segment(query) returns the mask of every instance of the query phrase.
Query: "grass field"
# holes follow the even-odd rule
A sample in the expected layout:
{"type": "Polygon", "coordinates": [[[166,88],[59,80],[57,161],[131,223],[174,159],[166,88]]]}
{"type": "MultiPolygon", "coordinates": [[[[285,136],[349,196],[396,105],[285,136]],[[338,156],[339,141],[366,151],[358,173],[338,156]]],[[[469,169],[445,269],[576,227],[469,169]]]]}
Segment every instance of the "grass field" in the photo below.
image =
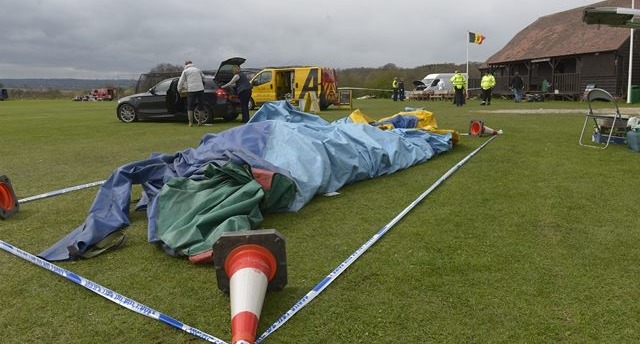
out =
{"type": "MultiPolygon", "coordinates": [[[[419,204],[321,294],[263,342],[268,343],[630,343],[640,342],[640,229],[638,176],[640,155],[619,144],[603,150],[580,147],[577,142],[586,110],[586,103],[554,101],[516,104],[506,100],[495,100],[489,108],[472,101],[460,109],[445,102],[394,102],[385,99],[355,100],[354,107],[375,118],[392,115],[407,106],[423,106],[435,113],[439,127],[467,132],[470,119],[482,119],[489,127],[505,130],[419,204]]],[[[0,175],[8,175],[19,198],[104,179],[121,165],[146,158],[153,152],[171,153],[196,146],[205,133],[222,131],[241,123],[216,123],[211,126],[189,128],[183,123],[120,123],[115,116],[115,102],[0,101],[0,175]]],[[[328,274],[445,173],[487,139],[463,136],[454,149],[425,163],[394,174],[345,186],[338,197],[317,197],[298,213],[268,214],[263,228],[275,228],[286,236],[289,281],[284,290],[266,295],[258,331],[259,335],[328,274]]],[[[0,343],[196,343],[200,340],[174,328],[125,309],[61,277],[3,251],[0,257],[0,343]]],[[[146,218],[144,213],[132,213],[127,246],[89,260],[56,263],[60,266],[221,339],[230,340],[229,297],[218,290],[213,268],[170,257],[146,240],[146,218]]],[[[97,191],[92,188],[23,204],[15,217],[0,221],[0,239],[36,255],[82,223],[97,191]]],[[[332,108],[319,114],[329,121],[348,115],[351,110],[332,108]]],[[[131,195],[140,195],[138,185],[131,195]]]]}

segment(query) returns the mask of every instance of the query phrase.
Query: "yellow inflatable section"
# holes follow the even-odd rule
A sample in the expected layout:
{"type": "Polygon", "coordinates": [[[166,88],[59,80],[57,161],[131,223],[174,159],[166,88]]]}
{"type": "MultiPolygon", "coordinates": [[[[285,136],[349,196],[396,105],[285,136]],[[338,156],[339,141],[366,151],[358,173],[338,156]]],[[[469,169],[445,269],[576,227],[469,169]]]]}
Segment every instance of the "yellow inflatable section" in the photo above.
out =
{"type": "Polygon", "coordinates": [[[415,129],[423,130],[429,132],[439,134],[452,133],[452,140],[453,144],[457,144],[461,135],[456,130],[450,129],[439,129],[435,117],[432,112],[421,109],[412,111],[400,112],[392,116],[382,118],[376,121],[360,111],[360,109],[356,109],[349,115],[349,119],[354,123],[374,125],[383,130],[390,130],[395,128],[390,122],[394,122],[392,118],[399,116],[412,116],[417,118],[417,122],[415,129]]]}

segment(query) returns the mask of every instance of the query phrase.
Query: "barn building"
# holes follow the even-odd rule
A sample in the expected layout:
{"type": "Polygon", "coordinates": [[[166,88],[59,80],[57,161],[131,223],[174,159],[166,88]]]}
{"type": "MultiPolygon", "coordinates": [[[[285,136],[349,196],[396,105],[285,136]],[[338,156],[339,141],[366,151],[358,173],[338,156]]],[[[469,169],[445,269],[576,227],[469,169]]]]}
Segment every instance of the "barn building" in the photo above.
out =
{"type": "MultiPolygon", "coordinates": [[[[618,7],[631,8],[631,0],[609,0],[541,17],[518,33],[499,51],[487,59],[484,67],[493,71],[497,83],[493,93],[509,95],[509,82],[517,71],[525,80],[525,91],[529,93],[545,92],[548,97],[578,100],[583,94],[588,85],[605,89],[617,97],[627,98],[631,29],[601,25],[589,25],[583,22],[584,7],[618,7]],[[543,88],[544,79],[551,85],[547,90],[543,88]]],[[[640,36],[640,32],[635,31],[633,47],[632,85],[640,85],[640,61],[640,36]]]]}

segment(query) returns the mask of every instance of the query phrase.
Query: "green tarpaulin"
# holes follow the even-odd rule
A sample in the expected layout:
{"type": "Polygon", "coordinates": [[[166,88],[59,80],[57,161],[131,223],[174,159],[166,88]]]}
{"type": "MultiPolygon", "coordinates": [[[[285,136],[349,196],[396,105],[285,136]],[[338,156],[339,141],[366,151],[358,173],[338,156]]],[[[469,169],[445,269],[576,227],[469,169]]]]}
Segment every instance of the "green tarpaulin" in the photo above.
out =
{"type": "Polygon", "coordinates": [[[263,219],[261,208],[265,211],[287,206],[295,195],[295,184],[287,178],[274,173],[269,186],[264,189],[248,170],[236,164],[229,163],[220,168],[209,164],[205,170],[206,180],[196,181],[186,178],[174,178],[165,183],[160,192],[158,200],[157,235],[166,244],[181,254],[192,256],[210,250],[214,242],[225,232],[255,229],[260,225],[263,219]]]}

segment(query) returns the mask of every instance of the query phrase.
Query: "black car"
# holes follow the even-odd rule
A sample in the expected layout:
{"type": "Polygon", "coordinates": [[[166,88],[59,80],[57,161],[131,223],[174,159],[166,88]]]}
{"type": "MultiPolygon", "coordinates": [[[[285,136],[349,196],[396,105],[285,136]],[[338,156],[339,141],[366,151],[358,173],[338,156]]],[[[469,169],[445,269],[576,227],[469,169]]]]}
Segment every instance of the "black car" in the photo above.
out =
{"type": "MultiPolygon", "coordinates": [[[[158,83],[146,92],[136,94],[119,99],[116,112],[119,120],[126,123],[134,122],[140,120],[175,120],[187,122],[186,95],[179,93],[177,89],[179,77],[171,77],[158,83]]],[[[199,123],[212,123],[214,118],[221,118],[227,121],[235,120],[238,116],[239,110],[239,99],[233,91],[220,88],[220,86],[229,81],[233,75],[226,72],[235,64],[241,65],[245,58],[233,58],[223,62],[215,76],[205,75],[205,81],[204,104],[198,104],[194,112],[194,119],[199,123]]]]}

